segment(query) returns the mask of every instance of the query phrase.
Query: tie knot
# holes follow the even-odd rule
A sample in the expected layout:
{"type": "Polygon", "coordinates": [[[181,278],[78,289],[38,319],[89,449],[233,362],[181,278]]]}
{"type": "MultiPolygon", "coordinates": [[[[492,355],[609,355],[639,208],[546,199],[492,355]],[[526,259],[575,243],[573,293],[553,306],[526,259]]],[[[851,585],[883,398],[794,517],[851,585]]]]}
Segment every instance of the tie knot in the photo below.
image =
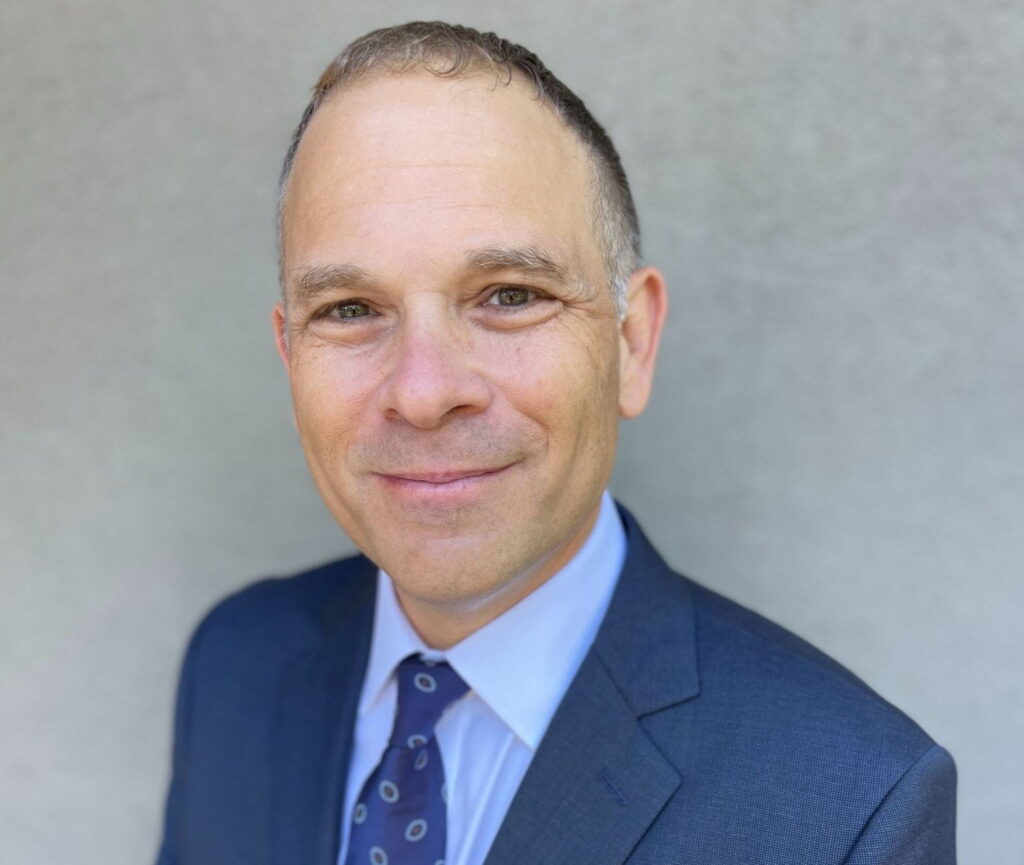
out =
{"type": "Polygon", "coordinates": [[[432,662],[424,660],[421,655],[412,655],[400,662],[396,671],[398,686],[397,714],[390,744],[414,749],[421,747],[433,736],[434,727],[446,708],[468,690],[468,686],[446,662],[432,662]]]}

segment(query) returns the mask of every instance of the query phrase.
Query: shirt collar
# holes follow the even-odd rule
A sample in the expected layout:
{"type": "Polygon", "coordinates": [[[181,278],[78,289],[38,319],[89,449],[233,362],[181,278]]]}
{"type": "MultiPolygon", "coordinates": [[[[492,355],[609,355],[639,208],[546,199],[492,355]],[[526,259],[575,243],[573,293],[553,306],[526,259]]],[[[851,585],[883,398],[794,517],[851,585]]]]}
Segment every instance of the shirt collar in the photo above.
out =
{"type": "Polygon", "coordinates": [[[535,749],[591,645],[610,602],[626,553],[625,533],[610,494],[603,494],[599,515],[588,539],[565,567],[506,612],[443,653],[428,648],[410,624],[396,599],[392,582],[383,570],[379,575],[371,650],[359,711],[365,712],[381,695],[399,661],[419,651],[429,658],[445,658],[474,691],[529,748],[535,749]]]}

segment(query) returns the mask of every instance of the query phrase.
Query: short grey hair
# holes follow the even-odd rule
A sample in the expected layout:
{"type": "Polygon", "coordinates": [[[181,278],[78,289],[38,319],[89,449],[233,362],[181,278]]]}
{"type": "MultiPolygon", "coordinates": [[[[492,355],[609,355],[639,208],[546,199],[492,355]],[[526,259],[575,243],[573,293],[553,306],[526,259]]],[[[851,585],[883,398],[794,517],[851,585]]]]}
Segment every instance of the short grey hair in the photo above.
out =
{"type": "Polygon", "coordinates": [[[291,139],[280,176],[279,243],[283,244],[280,223],[289,178],[299,144],[311,119],[330,93],[344,85],[380,70],[397,74],[422,69],[441,77],[458,77],[489,70],[507,86],[517,72],[534,85],[537,94],[578,138],[589,154],[594,171],[593,217],[603,257],[605,272],[620,316],[624,315],[629,278],[640,262],[640,234],[637,213],[621,161],[610,138],[577,95],[552,74],[535,54],[492,33],[483,33],[467,27],[437,22],[413,22],[370,32],[350,44],[325,69],[314,87],[312,96],[291,139]]]}

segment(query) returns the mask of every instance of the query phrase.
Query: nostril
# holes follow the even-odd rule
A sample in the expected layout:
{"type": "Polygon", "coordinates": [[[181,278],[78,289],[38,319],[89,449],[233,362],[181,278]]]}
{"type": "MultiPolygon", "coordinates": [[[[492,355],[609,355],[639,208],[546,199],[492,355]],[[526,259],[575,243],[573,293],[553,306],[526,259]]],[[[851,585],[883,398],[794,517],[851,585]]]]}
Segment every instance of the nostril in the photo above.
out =
{"type": "Polygon", "coordinates": [[[474,413],[484,410],[490,402],[490,392],[484,380],[470,368],[442,368],[430,364],[417,363],[405,365],[394,372],[381,389],[380,411],[390,418],[400,418],[418,427],[435,428],[451,415],[474,413]]]}

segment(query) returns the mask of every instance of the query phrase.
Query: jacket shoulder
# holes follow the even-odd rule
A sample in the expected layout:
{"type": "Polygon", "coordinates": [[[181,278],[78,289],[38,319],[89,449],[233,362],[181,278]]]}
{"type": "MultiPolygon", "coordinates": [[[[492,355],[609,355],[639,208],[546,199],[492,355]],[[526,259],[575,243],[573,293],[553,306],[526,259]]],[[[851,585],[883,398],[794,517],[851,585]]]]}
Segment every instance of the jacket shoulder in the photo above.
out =
{"type": "Polygon", "coordinates": [[[684,577],[686,581],[693,599],[700,663],[701,701],[711,711],[730,709],[735,732],[770,746],[780,761],[806,772],[805,777],[836,775],[860,788],[872,799],[897,782],[904,772],[935,745],[930,736],[908,716],[874,691],[851,671],[803,639],[770,620],[684,577]]]}
{"type": "Polygon", "coordinates": [[[633,634],[643,633],[632,648],[657,653],[658,676],[680,675],[680,671],[692,671],[700,697],[687,709],[728,723],[716,725],[725,735],[749,733],[749,744],[777,745],[784,751],[789,743],[808,753],[829,754],[829,749],[878,750],[903,770],[934,743],[916,723],[876,693],[841,664],[780,625],[673,570],[659,554],[628,510],[619,507],[629,542],[629,552],[616,598],[619,624],[633,634]],[[650,628],[638,626],[639,622],[651,623],[650,628]]]}
{"type": "Polygon", "coordinates": [[[278,659],[299,653],[316,645],[322,637],[325,614],[334,603],[372,588],[375,566],[360,554],[330,562],[294,575],[264,578],[224,597],[207,612],[193,633],[188,654],[210,659],[227,654],[248,666],[268,663],[272,656],[278,659]]]}
{"type": "MultiPolygon", "coordinates": [[[[363,557],[335,561],[291,577],[264,579],[222,599],[206,614],[192,636],[182,667],[176,701],[173,770],[160,863],[266,861],[266,831],[275,808],[275,773],[280,761],[280,713],[290,706],[286,697],[288,683],[307,682],[325,645],[337,634],[347,633],[352,643],[363,641],[372,614],[375,567],[363,557]],[[347,611],[347,617],[336,613],[339,608],[347,611]]],[[[347,657],[330,657],[342,673],[332,681],[351,686],[360,680],[359,656],[357,651],[347,657]]]]}
{"type": "MultiPolygon", "coordinates": [[[[690,600],[699,673],[699,691],[695,698],[646,719],[646,730],[686,779],[685,789],[663,819],[666,833],[681,821],[730,829],[714,836],[731,861],[844,862],[860,838],[863,849],[905,838],[917,825],[913,815],[930,814],[927,851],[951,851],[951,819],[955,806],[955,769],[951,758],[915,722],[835,660],[776,623],[676,573],[676,585],[690,600]]],[[[929,852],[924,858],[904,861],[953,861],[929,852]]]]}

